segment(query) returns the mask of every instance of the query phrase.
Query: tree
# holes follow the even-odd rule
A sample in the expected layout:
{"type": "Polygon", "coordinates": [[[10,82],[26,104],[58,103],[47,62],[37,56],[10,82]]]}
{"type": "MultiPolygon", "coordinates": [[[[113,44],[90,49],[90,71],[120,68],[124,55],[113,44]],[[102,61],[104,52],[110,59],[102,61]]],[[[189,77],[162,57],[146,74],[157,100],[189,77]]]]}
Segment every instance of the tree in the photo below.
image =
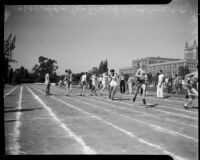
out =
{"type": "Polygon", "coordinates": [[[102,74],[103,74],[103,73],[108,71],[108,64],[107,60],[103,60],[105,61],[101,61],[99,65],[99,73],[102,74]]]}
{"type": "Polygon", "coordinates": [[[48,72],[49,72],[50,76],[50,80],[54,82],[55,80],[56,82],[58,78],[55,72],[58,69],[57,62],[56,60],[51,59],[41,56],[40,56],[38,60],[39,61],[39,65],[37,64],[34,66],[32,70],[33,70],[35,75],[37,75],[39,83],[40,82],[44,82],[45,73],[48,72]]]}
{"type": "Polygon", "coordinates": [[[29,74],[27,69],[25,68],[23,67],[25,66],[21,66],[20,68],[15,70],[14,79],[15,83],[18,83],[16,84],[21,83],[25,83],[30,82],[29,79],[29,74]]]}
{"type": "Polygon", "coordinates": [[[70,74],[73,72],[69,69],[66,69],[65,72],[68,71],[69,71],[69,75],[70,74]]]}
{"type": "Polygon", "coordinates": [[[98,67],[93,67],[91,71],[92,74],[99,74],[99,70],[98,67]]]}
{"type": "Polygon", "coordinates": [[[178,76],[185,77],[186,74],[190,73],[190,72],[187,66],[180,66],[178,69],[178,76]]]}
{"type": "Polygon", "coordinates": [[[4,70],[3,75],[4,84],[5,83],[9,82],[8,81],[8,77],[9,71],[11,68],[10,63],[14,62],[18,62],[17,61],[13,59],[13,56],[14,52],[13,52],[15,48],[16,34],[13,38],[12,34],[12,32],[5,41],[4,39],[4,52],[3,50],[4,54],[3,52],[4,57],[3,57],[4,59],[3,64],[4,62],[3,66],[4,66],[3,72],[4,70]]]}
{"type": "Polygon", "coordinates": [[[8,81],[8,83],[12,83],[14,75],[14,72],[12,67],[9,72],[8,81]]]}

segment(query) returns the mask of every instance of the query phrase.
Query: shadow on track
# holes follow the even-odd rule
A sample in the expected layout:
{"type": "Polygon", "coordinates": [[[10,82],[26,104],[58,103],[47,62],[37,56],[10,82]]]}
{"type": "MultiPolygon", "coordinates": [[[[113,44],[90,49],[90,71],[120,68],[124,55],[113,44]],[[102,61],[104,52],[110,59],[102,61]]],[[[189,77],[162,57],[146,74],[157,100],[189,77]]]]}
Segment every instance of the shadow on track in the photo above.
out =
{"type": "Polygon", "coordinates": [[[18,109],[6,110],[4,111],[5,113],[10,112],[18,112],[31,111],[39,109],[44,109],[42,108],[32,108],[30,109],[18,109]]]}
{"type": "Polygon", "coordinates": [[[6,120],[3,122],[9,123],[7,122],[12,122],[19,121],[14,119],[12,120],[6,120]]]}
{"type": "Polygon", "coordinates": [[[193,107],[189,107],[186,109],[199,109],[199,107],[195,106],[191,106],[193,107]]]}
{"type": "Polygon", "coordinates": [[[150,108],[158,106],[160,104],[148,104],[147,103],[146,108],[150,108]]]}

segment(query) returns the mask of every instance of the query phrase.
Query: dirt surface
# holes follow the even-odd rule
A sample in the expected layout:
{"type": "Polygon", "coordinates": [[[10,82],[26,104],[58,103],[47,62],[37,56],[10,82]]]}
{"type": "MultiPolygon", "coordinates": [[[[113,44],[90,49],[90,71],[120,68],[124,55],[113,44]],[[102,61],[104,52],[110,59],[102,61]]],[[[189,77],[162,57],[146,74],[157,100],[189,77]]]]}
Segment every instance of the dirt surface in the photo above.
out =
{"type": "Polygon", "coordinates": [[[33,84],[25,84],[17,86],[6,86],[4,90],[4,95],[5,139],[6,143],[5,148],[7,154],[27,154],[31,155],[38,154],[112,154],[131,154],[154,155],[161,155],[166,154],[178,160],[198,160],[198,103],[196,99],[192,108],[184,110],[183,105],[186,99],[178,97],[171,97],[167,96],[163,99],[157,99],[154,92],[149,92],[147,98],[147,105],[142,105],[142,98],[139,94],[135,103],[132,102],[132,96],[125,94],[121,95],[118,91],[113,102],[109,98],[106,90],[102,96],[89,96],[90,91],[87,90],[85,96],[79,96],[79,89],[75,85],[70,97],[66,96],[64,88],[57,86],[52,86],[51,91],[52,95],[48,96],[44,95],[45,86],[33,84]]]}

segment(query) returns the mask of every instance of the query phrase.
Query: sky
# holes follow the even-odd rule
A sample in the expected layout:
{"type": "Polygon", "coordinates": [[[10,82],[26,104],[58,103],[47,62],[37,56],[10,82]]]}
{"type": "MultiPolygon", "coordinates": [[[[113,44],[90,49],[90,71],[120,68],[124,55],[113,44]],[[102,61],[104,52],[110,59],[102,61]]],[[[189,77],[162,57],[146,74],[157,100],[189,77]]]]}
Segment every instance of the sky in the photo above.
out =
{"type": "Polygon", "coordinates": [[[109,69],[115,69],[117,73],[121,67],[131,67],[132,59],[143,58],[149,56],[155,57],[156,56],[171,58],[184,58],[184,47],[187,40],[191,45],[194,40],[198,41],[198,31],[197,0],[174,0],[166,5],[28,5],[6,6],[5,10],[4,33],[5,40],[11,32],[16,36],[16,46],[13,57],[17,62],[10,65],[15,69],[23,66],[31,71],[35,64],[38,64],[38,57],[42,56],[53,59],[57,61],[58,69],[56,73],[60,75],[64,74],[65,70],[69,68],[75,73],[85,72],[92,69],[92,67],[98,67],[100,62],[107,59],[109,69]]]}

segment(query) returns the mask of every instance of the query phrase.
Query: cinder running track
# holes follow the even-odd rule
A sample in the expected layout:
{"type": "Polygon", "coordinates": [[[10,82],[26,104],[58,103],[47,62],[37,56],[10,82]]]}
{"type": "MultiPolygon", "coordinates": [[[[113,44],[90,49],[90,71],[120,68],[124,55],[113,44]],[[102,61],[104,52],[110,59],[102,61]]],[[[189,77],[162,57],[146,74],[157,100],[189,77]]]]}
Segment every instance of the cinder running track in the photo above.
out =
{"type": "Polygon", "coordinates": [[[45,85],[24,84],[16,86],[6,86],[4,90],[4,112],[6,152],[8,154],[87,154],[124,154],[161,155],[166,154],[172,157],[176,160],[198,160],[198,104],[196,101],[193,108],[185,110],[183,106],[185,99],[181,98],[177,98],[159,99],[155,98],[155,92],[148,93],[147,100],[147,106],[142,105],[142,98],[139,94],[135,103],[132,102],[132,97],[127,94],[121,95],[118,91],[114,101],[109,100],[107,91],[103,96],[90,96],[88,89],[85,96],[79,96],[79,90],[75,85],[70,97],[65,96],[65,92],[64,88],[56,86],[51,87],[51,96],[44,96],[45,85]]]}

